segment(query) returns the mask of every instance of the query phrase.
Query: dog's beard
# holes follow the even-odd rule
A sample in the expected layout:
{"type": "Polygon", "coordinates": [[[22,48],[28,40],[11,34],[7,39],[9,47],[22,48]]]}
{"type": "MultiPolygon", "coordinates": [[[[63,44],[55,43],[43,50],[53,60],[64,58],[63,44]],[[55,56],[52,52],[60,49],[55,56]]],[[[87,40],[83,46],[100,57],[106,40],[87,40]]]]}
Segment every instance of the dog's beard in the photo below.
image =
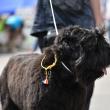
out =
{"type": "Polygon", "coordinates": [[[106,67],[101,66],[101,63],[99,66],[96,61],[95,63],[93,58],[93,61],[92,59],[91,61],[92,57],[89,62],[84,62],[88,59],[85,57],[85,54],[83,54],[76,60],[75,65],[75,69],[77,73],[79,81],[82,81],[80,82],[86,85],[88,85],[92,83],[97,79],[102,77],[102,76],[107,74],[106,67]],[[90,62],[90,66],[89,64],[90,62]]]}

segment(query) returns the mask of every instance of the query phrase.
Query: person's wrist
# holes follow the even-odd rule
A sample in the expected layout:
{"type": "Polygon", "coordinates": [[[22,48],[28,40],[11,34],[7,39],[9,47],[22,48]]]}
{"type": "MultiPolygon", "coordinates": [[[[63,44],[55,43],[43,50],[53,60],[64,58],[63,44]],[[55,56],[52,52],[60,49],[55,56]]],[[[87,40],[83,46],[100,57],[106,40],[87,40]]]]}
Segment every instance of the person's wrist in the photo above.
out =
{"type": "Polygon", "coordinates": [[[100,16],[99,15],[96,19],[96,26],[104,26],[104,19],[100,16]]]}

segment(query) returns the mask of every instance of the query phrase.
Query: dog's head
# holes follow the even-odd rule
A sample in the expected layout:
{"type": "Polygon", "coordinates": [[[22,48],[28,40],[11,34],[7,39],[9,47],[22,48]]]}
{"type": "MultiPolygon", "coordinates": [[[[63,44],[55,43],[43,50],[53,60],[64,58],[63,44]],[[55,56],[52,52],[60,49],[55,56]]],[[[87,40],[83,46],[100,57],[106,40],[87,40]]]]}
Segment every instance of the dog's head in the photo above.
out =
{"type": "MultiPolygon", "coordinates": [[[[81,48],[80,44],[79,39],[76,34],[76,37],[75,34],[71,31],[73,31],[75,27],[71,26],[70,26],[68,27],[67,27],[62,30],[61,31],[58,36],[56,36],[54,43],[54,44],[46,49],[45,50],[44,55],[45,55],[47,56],[43,59],[43,63],[42,64],[46,67],[50,65],[55,64],[55,58],[56,56],[57,60],[56,64],[51,70],[54,70],[54,68],[55,66],[55,70],[57,67],[57,65],[59,69],[60,68],[59,72],[60,71],[61,70],[64,72],[60,72],[62,74],[58,74],[58,76],[62,79],[64,79],[68,77],[71,78],[72,75],[72,79],[75,75],[75,68],[74,70],[76,60],[78,60],[78,59],[81,55],[80,56],[81,52],[81,48]]],[[[52,74],[54,78],[57,76],[57,74],[53,74],[55,73],[52,74]]],[[[54,72],[57,73],[58,73],[58,72],[54,72]]]]}
{"type": "Polygon", "coordinates": [[[67,61],[65,60],[71,61],[69,60],[74,61],[76,61],[80,56],[81,49],[78,36],[73,33],[75,32],[73,32],[76,27],[70,26],[68,27],[63,29],[56,38],[54,44],[55,45],[56,45],[60,52],[60,54],[62,58],[62,60],[67,61]]]}
{"type": "Polygon", "coordinates": [[[94,81],[98,78],[99,78],[104,75],[104,71],[107,66],[109,66],[110,62],[110,46],[106,41],[104,37],[104,29],[88,29],[82,28],[78,26],[70,26],[68,27],[63,29],[60,33],[56,38],[53,45],[57,49],[53,51],[57,52],[59,57],[60,55],[60,61],[62,61],[67,64],[67,66],[77,75],[75,75],[79,81],[83,82],[87,84],[89,84],[94,81]]]}
{"type": "Polygon", "coordinates": [[[104,30],[103,28],[99,29],[98,28],[89,30],[87,29],[81,28],[77,28],[74,32],[77,37],[79,37],[80,43],[82,49],[81,50],[81,55],[79,59],[77,60],[76,65],[77,70],[78,74],[78,77],[85,82],[89,84],[90,83],[94,81],[95,81],[95,79],[99,78],[105,74],[105,68],[110,65],[110,46],[106,41],[104,37],[104,30]]]}

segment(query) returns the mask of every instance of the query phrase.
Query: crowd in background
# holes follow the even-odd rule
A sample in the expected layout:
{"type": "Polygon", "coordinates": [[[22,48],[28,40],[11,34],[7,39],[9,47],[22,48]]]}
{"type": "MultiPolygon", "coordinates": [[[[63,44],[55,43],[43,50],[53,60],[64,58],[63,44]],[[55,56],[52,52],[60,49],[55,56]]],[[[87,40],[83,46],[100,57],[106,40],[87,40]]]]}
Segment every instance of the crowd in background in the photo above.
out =
{"type": "Polygon", "coordinates": [[[20,49],[22,45],[22,43],[25,38],[24,34],[23,33],[24,22],[22,18],[18,16],[14,15],[10,15],[5,17],[0,17],[0,51],[3,52],[13,52],[17,50],[15,49],[20,49]]]}

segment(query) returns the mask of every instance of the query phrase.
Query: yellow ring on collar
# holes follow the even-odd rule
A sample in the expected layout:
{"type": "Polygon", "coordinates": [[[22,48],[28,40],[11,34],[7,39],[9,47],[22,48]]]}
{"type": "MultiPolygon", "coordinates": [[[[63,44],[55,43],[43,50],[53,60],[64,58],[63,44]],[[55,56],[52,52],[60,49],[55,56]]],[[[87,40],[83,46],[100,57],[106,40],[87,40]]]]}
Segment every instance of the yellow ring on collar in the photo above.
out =
{"type": "Polygon", "coordinates": [[[41,67],[46,70],[46,71],[50,69],[50,70],[55,66],[57,62],[57,57],[55,53],[54,59],[55,57],[55,61],[53,62],[54,63],[46,67],[43,66],[43,62],[46,57],[46,55],[44,56],[41,62],[41,67]]]}
{"type": "Polygon", "coordinates": [[[45,73],[46,77],[44,81],[42,82],[47,85],[48,85],[48,70],[50,70],[55,66],[57,62],[57,58],[56,53],[54,57],[55,61],[53,62],[54,63],[46,67],[43,66],[43,62],[46,57],[46,55],[44,56],[41,62],[41,66],[44,70],[45,68],[45,73]]]}

